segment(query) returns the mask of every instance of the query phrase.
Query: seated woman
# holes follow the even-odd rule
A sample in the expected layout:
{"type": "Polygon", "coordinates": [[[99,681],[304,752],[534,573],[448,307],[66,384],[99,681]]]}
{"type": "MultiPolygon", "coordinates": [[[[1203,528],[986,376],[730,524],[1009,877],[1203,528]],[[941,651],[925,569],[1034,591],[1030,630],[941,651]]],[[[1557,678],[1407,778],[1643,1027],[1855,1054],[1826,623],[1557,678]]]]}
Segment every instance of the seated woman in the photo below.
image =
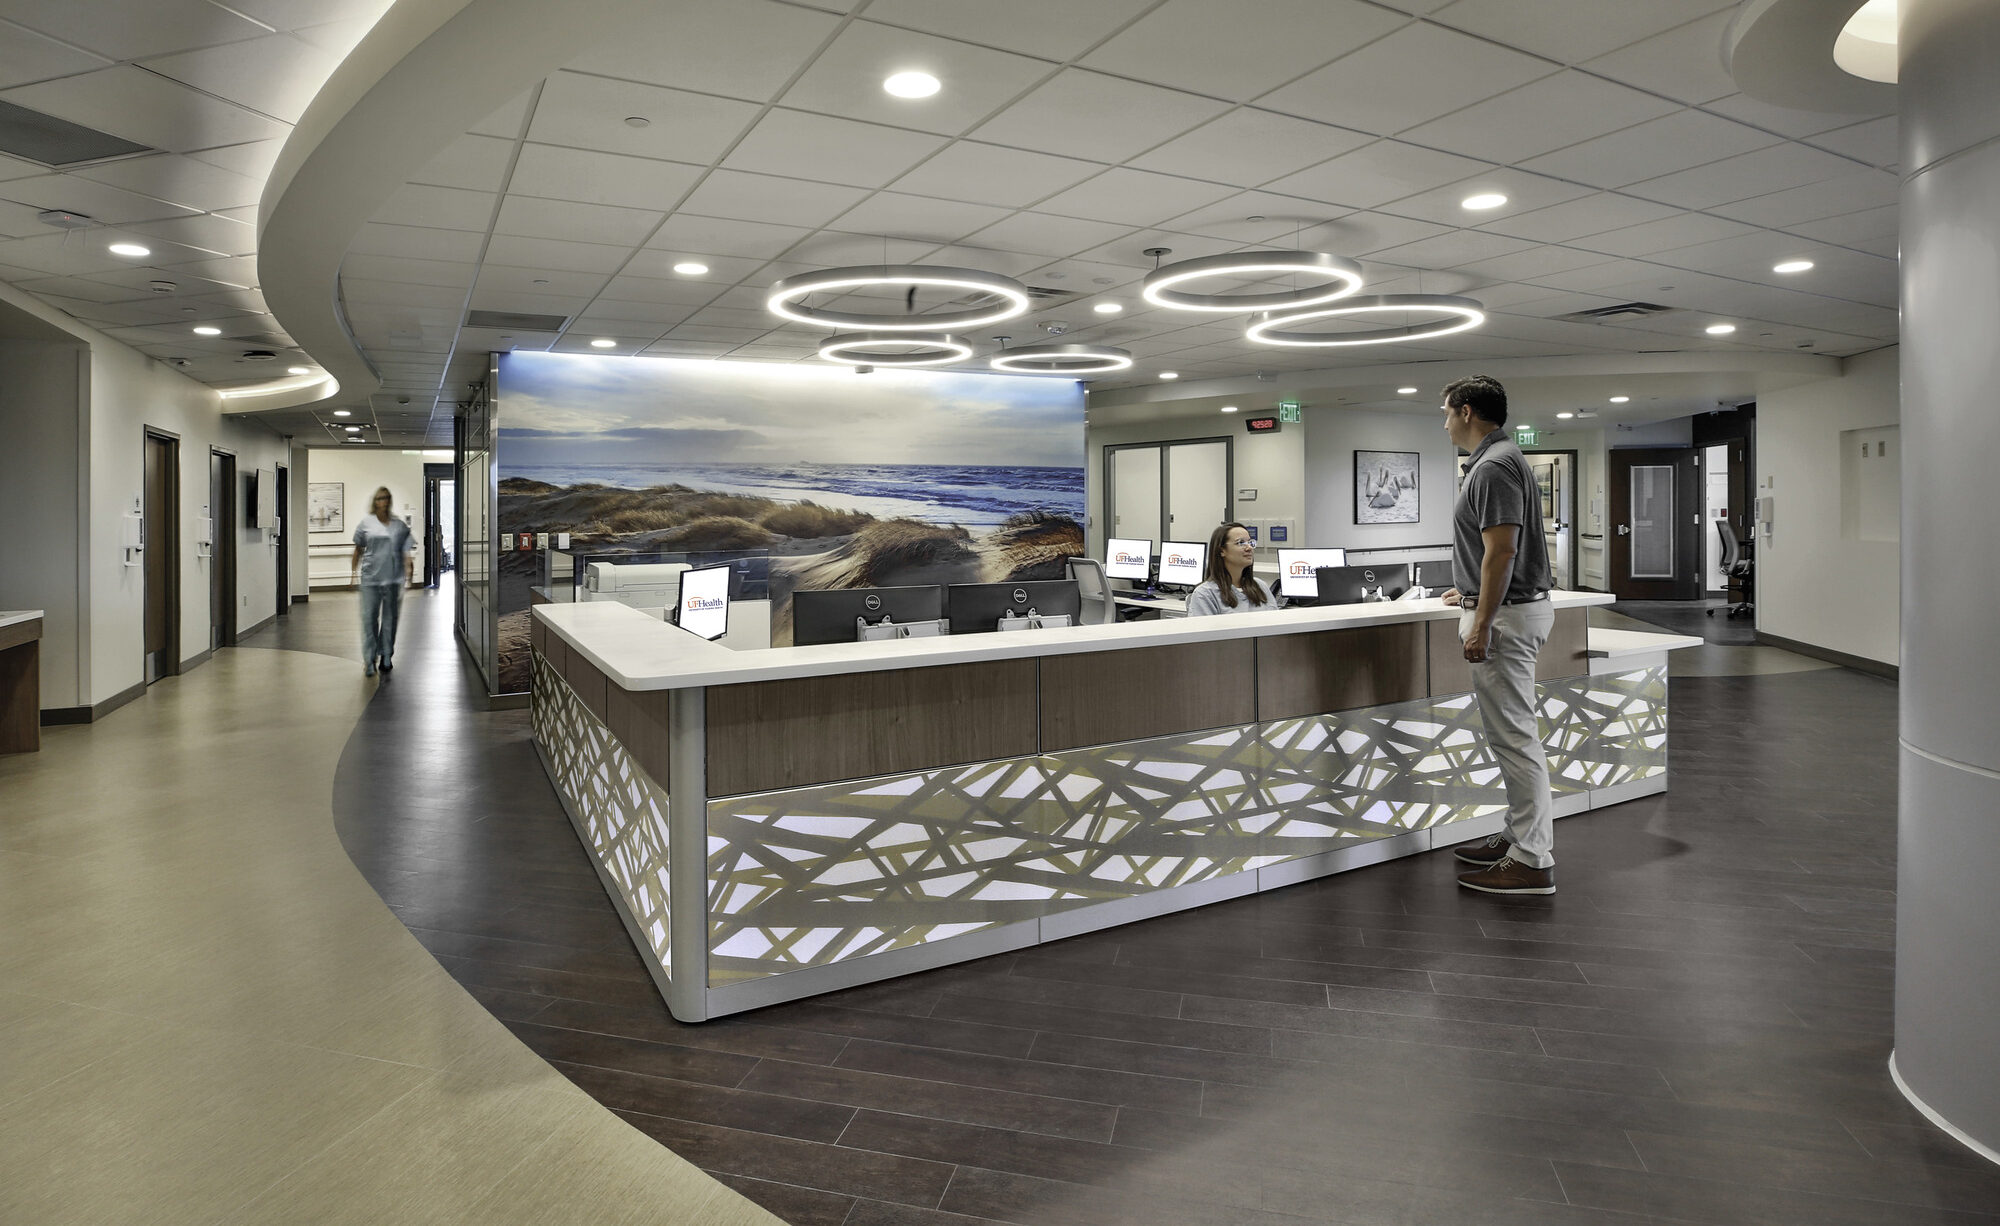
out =
{"type": "Polygon", "coordinates": [[[1187,602],[1187,617],[1221,614],[1273,611],[1281,607],[1281,599],[1267,591],[1252,573],[1255,545],[1244,524],[1231,522],[1219,526],[1211,536],[1208,546],[1208,578],[1194,589],[1187,602]]]}

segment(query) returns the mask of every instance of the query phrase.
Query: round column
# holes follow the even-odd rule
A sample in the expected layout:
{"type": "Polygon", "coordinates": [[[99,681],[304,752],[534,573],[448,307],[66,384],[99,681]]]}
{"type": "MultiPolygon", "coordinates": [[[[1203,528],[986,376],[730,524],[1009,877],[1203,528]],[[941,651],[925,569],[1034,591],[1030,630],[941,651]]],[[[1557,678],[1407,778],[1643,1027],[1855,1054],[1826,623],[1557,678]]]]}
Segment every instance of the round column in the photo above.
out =
{"type": "Polygon", "coordinates": [[[1931,1119],[2000,1162],[2000,873],[2000,499],[2000,179],[2000,5],[1990,0],[1902,0],[1900,23],[1902,390],[1902,621],[1898,908],[1894,1072],[1904,1093],[1931,1119]]]}

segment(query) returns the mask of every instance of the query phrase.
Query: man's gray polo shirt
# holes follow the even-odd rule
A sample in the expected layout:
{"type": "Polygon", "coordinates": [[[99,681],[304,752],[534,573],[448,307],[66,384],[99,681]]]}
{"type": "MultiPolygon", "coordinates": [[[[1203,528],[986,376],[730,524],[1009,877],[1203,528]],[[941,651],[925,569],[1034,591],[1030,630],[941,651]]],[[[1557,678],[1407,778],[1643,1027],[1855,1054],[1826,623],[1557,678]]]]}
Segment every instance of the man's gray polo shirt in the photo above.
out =
{"type": "Polygon", "coordinates": [[[1469,456],[1468,473],[1458,492],[1453,511],[1454,583],[1470,605],[1477,596],[1484,553],[1483,529],[1512,523],[1521,527],[1505,603],[1528,601],[1554,586],[1540,510],[1540,498],[1533,474],[1518,446],[1501,430],[1494,430],[1469,456]]]}

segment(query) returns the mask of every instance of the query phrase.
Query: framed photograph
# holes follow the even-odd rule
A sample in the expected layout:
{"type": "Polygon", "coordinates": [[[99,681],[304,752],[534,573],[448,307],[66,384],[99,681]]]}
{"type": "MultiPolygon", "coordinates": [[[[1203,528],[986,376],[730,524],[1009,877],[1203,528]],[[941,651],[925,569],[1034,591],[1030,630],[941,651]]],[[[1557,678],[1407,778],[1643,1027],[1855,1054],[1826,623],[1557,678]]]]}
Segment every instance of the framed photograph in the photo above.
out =
{"type": "Polygon", "coordinates": [[[1545,522],[1553,519],[1555,515],[1556,492],[1553,465],[1545,465],[1535,468],[1536,480],[1540,497],[1540,511],[1545,522]]]}
{"type": "Polygon", "coordinates": [[[308,530],[315,532],[344,532],[344,482],[308,482],[308,530]]]}
{"type": "Polygon", "coordinates": [[[1420,522],[1420,496],[1421,452],[1354,451],[1355,524],[1396,524],[1420,522]]]}

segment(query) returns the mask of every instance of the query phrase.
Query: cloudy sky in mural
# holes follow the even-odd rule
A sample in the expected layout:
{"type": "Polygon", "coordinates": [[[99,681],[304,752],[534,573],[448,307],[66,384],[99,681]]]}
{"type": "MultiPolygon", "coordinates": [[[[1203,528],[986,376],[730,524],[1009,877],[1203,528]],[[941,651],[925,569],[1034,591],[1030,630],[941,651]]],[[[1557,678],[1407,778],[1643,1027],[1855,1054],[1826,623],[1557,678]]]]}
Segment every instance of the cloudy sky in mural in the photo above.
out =
{"type": "Polygon", "coordinates": [[[1083,394],[1074,380],[880,369],[870,374],[809,365],[518,353],[503,355],[498,402],[502,444],[514,464],[668,464],[696,459],[722,463],[951,464],[976,460],[986,465],[1075,466],[1082,463],[1083,394]]]}

